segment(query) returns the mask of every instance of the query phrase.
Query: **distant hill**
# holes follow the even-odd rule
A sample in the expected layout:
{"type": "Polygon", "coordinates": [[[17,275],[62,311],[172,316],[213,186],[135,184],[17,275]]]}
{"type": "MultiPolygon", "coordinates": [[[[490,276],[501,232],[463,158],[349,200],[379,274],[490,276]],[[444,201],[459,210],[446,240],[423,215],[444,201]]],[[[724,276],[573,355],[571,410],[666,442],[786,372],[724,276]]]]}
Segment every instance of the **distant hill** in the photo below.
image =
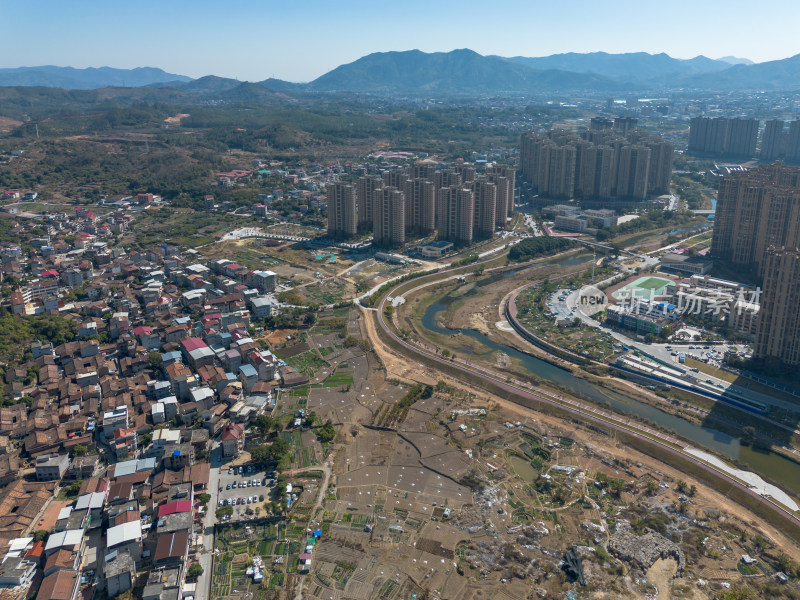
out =
{"type": "Polygon", "coordinates": [[[247,82],[211,75],[196,79],[169,73],[157,68],[116,69],[108,67],[82,69],[48,66],[0,69],[0,88],[19,88],[11,95],[21,103],[24,88],[31,88],[30,95],[56,101],[41,90],[57,88],[71,92],[96,91],[96,95],[79,100],[88,103],[110,100],[124,102],[128,99],[196,103],[211,99],[234,103],[252,103],[269,102],[311,94],[339,92],[358,94],[395,94],[421,96],[476,95],[601,92],[612,94],[689,88],[722,92],[734,90],[800,90],[800,55],[781,60],[755,64],[747,59],[728,56],[716,60],[701,55],[684,61],[665,54],[633,53],[611,54],[605,52],[556,54],[542,57],[516,57],[484,56],[467,48],[448,52],[426,53],[419,50],[374,53],[337,67],[309,83],[295,83],[272,78],[257,82],[247,82]]]}
{"type": "Polygon", "coordinates": [[[463,49],[449,52],[427,53],[417,50],[398,52],[373,53],[347,64],[338,67],[311,82],[307,88],[314,91],[341,91],[367,93],[477,94],[507,92],[523,92],[532,93],[544,91],[586,89],[605,90],[617,89],[618,84],[607,78],[595,75],[565,72],[554,69],[536,70],[509,59],[493,56],[483,56],[471,50],[463,49]]]}
{"type": "Polygon", "coordinates": [[[725,56],[716,60],[722,61],[728,63],[732,65],[741,64],[749,65],[756,64],[752,60],[745,58],[740,58],[732,56],[725,56]]]}
{"type": "Polygon", "coordinates": [[[711,90],[800,90],[800,54],[788,58],[750,65],[742,64],[734,65],[724,71],[686,78],[679,83],[683,86],[711,90]]]}
{"type": "Polygon", "coordinates": [[[243,84],[239,80],[209,75],[185,83],[173,86],[179,89],[196,94],[211,95],[218,94],[235,88],[243,84]]]}
{"type": "Polygon", "coordinates": [[[633,53],[611,54],[603,52],[596,52],[583,54],[575,53],[555,54],[550,56],[529,58],[517,56],[510,59],[535,69],[556,69],[580,73],[592,73],[633,85],[662,80],[669,77],[680,77],[694,74],[719,71],[729,68],[731,64],[701,56],[686,60],[676,59],[664,53],[652,54],[641,52],[633,53]]]}
{"type": "Polygon", "coordinates": [[[192,81],[189,77],[168,73],[159,68],[145,67],[130,69],[119,69],[108,67],[77,69],[72,67],[43,66],[0,69],[0,86],[31,86],[54,87],[72,90],[82,90],[109,87],[140,87],[159,83],[192,81]]]}
{"type": "Polygon", "coordinates": [[[261,85],[277,92],[286,92],[301,91],[306,88],[306,84],[302,83],[295,83],[273,78],[270,78],[257,83],[261,85]]]}

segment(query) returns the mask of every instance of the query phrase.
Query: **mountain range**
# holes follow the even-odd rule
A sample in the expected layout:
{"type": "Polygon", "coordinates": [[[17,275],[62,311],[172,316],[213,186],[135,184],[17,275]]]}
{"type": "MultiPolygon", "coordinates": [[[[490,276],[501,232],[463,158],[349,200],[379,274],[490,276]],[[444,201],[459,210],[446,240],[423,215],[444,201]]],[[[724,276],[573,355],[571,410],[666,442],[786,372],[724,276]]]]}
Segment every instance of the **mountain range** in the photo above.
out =
{"type": "Polygon", "coordinates": [[[543,57],[515,57],[483,56],[467,48],[446,52],[426,53],[418,50],[373,53],[338,67],[308,83],[296,83],[274,79],[251,83],[212,75],[196,79],[166,72],[158,68],[116,69],[108,67],[80,69],[50,66],[0,69],[0,87],[19,86],[55,87],[70,90],[87,90],[112,87],[137,87],[170,88],[182,96],[215,96],[222,100],[248,102],[268,101],[283,95],[338,92],[364,94],[394,94],[424,96],[523,94],[563,92],[587,92],[616,93],[692,89],[724,92],[734,90],[800,90],[800,55],[780,60],[754,64],[750,60],[729,56],[714,60],[701,55],[684,61],[665,54],[632,53],[610,54],[604,52],[555,54],[543,57]]]}
{"type": "Polygon", "coordinates": [[[158,83],[175,82],[190,82],[193,78],[168,73],[159,68],[145,67],[130,69],[120,69],[108,67],[78,69],[71,67],[51,66],[7,68],[0,69],[0,86],[32,86],[55,87],[74,90],[91,89],[114,86],[123,87],[139,87],[158,83]]]}

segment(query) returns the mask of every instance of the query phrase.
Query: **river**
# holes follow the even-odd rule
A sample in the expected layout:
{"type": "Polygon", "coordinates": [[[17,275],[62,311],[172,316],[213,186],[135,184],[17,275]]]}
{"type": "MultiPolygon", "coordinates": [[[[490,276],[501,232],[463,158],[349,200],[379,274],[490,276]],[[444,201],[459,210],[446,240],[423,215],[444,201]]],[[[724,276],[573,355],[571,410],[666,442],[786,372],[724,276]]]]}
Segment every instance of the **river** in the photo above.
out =
{"type": "MultiPolygon", "coordinates": [[[[443,335],[461,334],[471,338],[494,351],[500,351],[517,360],[533,375],[553,382],[577,394],[591,399],[599,403],[606,403],[618,410],[650,421],[675,432],[698,446],[712,449],[727,457],[738,460],[752,470],[785,486],[800,496],[800,465],[773,452],[759,452],[740,444],[738,439],[718,430],[696,424],[647,404],[615,393],[575,376],[568,371],[536,357],[519,351],[512,347],[495,342],[480,332],[470,329],[457,330],[444,327],[439,321],[439,317],[453,302],[473,294],[480,288],[516,273],[518,269],[491,276],[479,282],[465,294],[459,297],[447,295],[434,302],[426,311],[422,320],[422,327],[443,335]]],[[[576,255],[542,262],[537,265],[552,265],[571,266],[590,260],[592,256],[576,255]]],[[[459,351],[464,354],[473,354],[472,349],[464,345],[459,351]]]]}

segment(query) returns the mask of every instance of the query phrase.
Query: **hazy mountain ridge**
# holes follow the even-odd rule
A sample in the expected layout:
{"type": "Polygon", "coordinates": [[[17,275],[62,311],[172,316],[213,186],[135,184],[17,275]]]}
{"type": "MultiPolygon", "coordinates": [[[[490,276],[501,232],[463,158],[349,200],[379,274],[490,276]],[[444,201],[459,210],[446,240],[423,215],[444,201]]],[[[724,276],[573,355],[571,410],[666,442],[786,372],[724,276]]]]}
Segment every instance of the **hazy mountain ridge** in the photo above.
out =
{"type": "MultiPolygon", "coordinates": [[[[516,57],[484,56],[466,48],[448,52],[426,53],[418,50],[373,53],[339,66],[308,83],[295,83],[272,78],[257,82],[247,82],[211,75],[196,79],[168,73],[158,68],[116,69],[107,67],[84,69],[46,66],[0,69],[0,87],[19,86],[35,86],[77,90],[109,89],[122,86],[133,88],[146,86],[166,96],[171,89],[176,97],[209,97],[231,102],[263,102],[294,94],[343,92],[348,93],[429,95],[434,96],[558,92],[630,92],[681,89],[720,91],[759,89],[800,90],[800,56],[750,65],[747,59],[728,57],[714,60],[704,56],[683,60],[664,54],[633,53],[609,54],[604,52],[555,54],[543,57],[516,57]]],[[[107,94],[117,96],[125,93],[118,90],[107,94]]]]}
{"type": "Polygon", "coordinates": [[[739,64],[720,72],[695,76],[683,81],[686,85],[703,89],[746,90],[795,90],[800,89],[800,54],[788,58],[749,65],[739,64]]]}
{"type": "Polygon", "coordinates": [[[701,73],[720,71],[731,67],[729,63],[711,59],[701,55],[687,60],[675,59],[664,53],[650,54],[642,52],[617,54],[609,54],[602,51],[584,54],[572,53],[558,54],[542,57],[513,57],[512,60],[536,69],[557,69],[582,73],[593,73],[620,81],[634,84],[639,83],[657,81],[667,76],[676,78],[701,73]]]}
{"type": "Polygon", "coordinates": [[[0,69],[0,86],[32,86],[55,87],[74,90],[110,87],[140,87],[153,84],[191,81],[191,77],[168,73],[159,68],[149,67],[140,67],[132,69],[119,69],[110,67],[88,68],[82,69],[45,65],[46,66],[7,68],[0,69]]]}
{"type": "Polygon", "coordinates": [[[309,83],[308,87],[315,91],[384,92],[402,93],[429,92],[458,94],[471,93],[551,91],[557,89],[616,89],[619,84],[609,79],[595,75],[564,72],[556,70],[536,70],[508,59],[494,56],[483,56],[471,50],[463,49],[444,53],[426,53],[416,50],[397,52],[373,53],[348,64],[342,65],[309,83]]]}

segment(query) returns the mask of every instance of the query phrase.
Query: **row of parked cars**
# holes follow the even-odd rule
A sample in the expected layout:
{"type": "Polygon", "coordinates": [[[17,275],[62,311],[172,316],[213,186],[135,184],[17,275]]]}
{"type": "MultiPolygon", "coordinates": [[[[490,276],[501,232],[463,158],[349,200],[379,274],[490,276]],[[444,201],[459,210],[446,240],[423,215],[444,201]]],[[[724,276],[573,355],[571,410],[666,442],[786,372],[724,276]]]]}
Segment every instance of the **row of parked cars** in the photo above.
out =
{"type": "MultiPolygon", "coordinates": [[[[229,482],[226,486],[226,490],[239,488],[252,487],[258,487],[262,485],[262,479],[256,478],[251,480],[244,480],[240,482],[232,481],[234,482],[229,482]]],[[[267,481],[265,478],[264,485],[266,485],[267,481]]]]}
{"type": "Polygon", "coordinates": [[[265,500],[263,495],[258,496],[256,495],[239,498],[234,498],[219,500],[219,506],[230,505],[235,505],[239,504],[244,505],[249,504],[253,504],[265,500]]]}

